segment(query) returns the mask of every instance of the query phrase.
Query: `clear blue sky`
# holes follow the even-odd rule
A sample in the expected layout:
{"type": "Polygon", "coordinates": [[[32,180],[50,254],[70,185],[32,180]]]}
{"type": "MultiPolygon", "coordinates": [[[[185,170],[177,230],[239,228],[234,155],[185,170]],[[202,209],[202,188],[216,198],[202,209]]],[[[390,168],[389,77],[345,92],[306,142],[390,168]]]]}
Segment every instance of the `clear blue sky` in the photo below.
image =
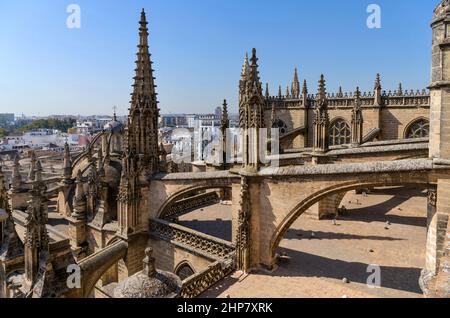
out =
{"type": "Polygon", "coordinates": [[[321,73],[325,73],[329,91],[335,91],[340,84],[347,91],[353,91],[357,85],[366,90],[372,90],[376,72],[382,73],[384,89],[395,89],[400,80],[405,88],[424,89],[429,81],[431,31],[429,26],[434,8],[439,1],[409,0],[324,0],[318,1],[296,0],[64,0],[0,0],[0,112],[12,112],[29,115],[70,114],[110,114],[114,105],[119,105],[119,114],[127,114],[136,51],[139,14],[143,6],[149,17],[150,43],[162,113],[191,112],[211,112],[227,97],[233,111],[237,110],[237,87],[244,54],[253,47],[257,47],[262,81],[270,83],[272,95],[276,93],[279,83],[284,87],[292,80],[294,66],[299,68],[301,79],[308,79],[310,91],[317,89],[317,81],[321,73]],[[368,29],[366,7],[372,3],[380,4],[382,11],[382,29],[368,29]],[[68,29],[66,7],[72,3],[80,4],[82,22],[81,29],[68,29]]]}

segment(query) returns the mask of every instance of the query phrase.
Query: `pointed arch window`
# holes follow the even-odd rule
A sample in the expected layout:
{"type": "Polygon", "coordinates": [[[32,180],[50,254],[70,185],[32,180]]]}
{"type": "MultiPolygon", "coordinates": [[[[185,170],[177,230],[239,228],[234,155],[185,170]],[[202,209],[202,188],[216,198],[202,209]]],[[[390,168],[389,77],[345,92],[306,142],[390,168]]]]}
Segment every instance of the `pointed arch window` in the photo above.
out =
{"type": "Polygon", "coordinates": [[[180,277],[181,280],[184,280],[191,276],[195,273],[191,266],[187,263],[183,263],[179,265],[175,272],[176,275],[180,277]]]}
{"type": "Polygon", "coordinates": [[[422,118],[417,120],[410,124],[406,130],[405,134],[405,138],[407,139],[424,138],[429,137],[429,127],[430,125],[429,120],[425,119],[426,118],[422,118]]]}
{"type": "Polygon", "coordinates": [[[288,128],[284,121],[280,119],[274,123],[273,128],[278,128],[281,136],[285,135],[287,133],[288,129],[288,128]]]}
{"type": "Polygon", "coordinates": [[[330,146],[349,144],[351,143],[351,132],[350,127],[345,120],[341,119],[335,119],[330,126],[330,146]]]}

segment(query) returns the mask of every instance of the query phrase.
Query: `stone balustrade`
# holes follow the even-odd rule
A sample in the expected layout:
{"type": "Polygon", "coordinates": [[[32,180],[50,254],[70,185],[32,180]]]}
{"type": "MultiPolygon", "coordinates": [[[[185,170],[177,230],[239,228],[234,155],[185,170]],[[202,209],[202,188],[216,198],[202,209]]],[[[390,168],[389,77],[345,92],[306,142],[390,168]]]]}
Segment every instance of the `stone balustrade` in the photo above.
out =
{"type": "Polygon", "coordinates": [[[150,233],[160,239],[186,246],[198,252],[206,254],[215,259],[224,259],[235,250],[235,246],[231,243],[187,228],[182,226],[159,219],[152,219],[150,223],[150,233]]]}
{"type": "Polygon", "coordinates": [[[174,220],[178,217],[193,211],[200,208],[214,203],[218,201],[218,196],[216,192],[208,192],[186,198],[177,201],[166,209],[161,216],[162,219],[169,220],[174,220]]]}
{"type": "Polygon", "coordinates": [[[180,296],[182,298],[193,298],[197,297],[217,283],[233,272],[234,268],[234,264],[233,259],[234,254],[231,254],[227,260],[223,261],[218,261],[210,265],[205,271],[197,273],[183,281],[182,289],[180,296]]]}

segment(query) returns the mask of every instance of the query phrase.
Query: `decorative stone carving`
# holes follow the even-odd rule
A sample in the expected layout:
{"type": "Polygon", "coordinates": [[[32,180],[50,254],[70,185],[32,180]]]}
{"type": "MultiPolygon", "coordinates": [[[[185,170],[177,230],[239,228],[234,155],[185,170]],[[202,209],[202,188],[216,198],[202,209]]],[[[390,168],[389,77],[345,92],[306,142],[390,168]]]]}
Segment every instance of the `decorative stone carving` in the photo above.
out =
{"type": "Polygon", "coordinates": [[[314,113],[314,123],[313,121],[314,129],[314,153],[324,153],[328,151],[329,147],[329,126],[330,124],[328,112],[328,103],[326,93],[326,89],[324,75],[322,74],[319,82],[319,86],[314,113]]]}
{"type": "Polygon", "coordinates": [[[250,232],[251,206],[249,192],[249,186],[247,177],[242,177],[241,181],[240,206],[238,217],[238,222],[236,242],[236,256],[237,268],[245,272],[250,269],[250,232]]]}
{"type": "Polygon", "coordinates": [[[432,206],[432,207],[436,207],[437,203],[437,190],[435,189],[428,189],[427,197],[428,199],[428,204],[432,206]]]}
{"type": "Polygon", "coordinates": [[[184,281],[181,292],[180,297],[185,298],[193,298],[197,297],[221,280],[234,271],[234,265],[231,258],[224,261],[218,261],[209,266],[209,268],[202,272],[195,274],[184,281]]]}
{"type": "Polygon", "coordinates": [[[188,229],[176,224],[171,223],[161,220],[155,219],[151,220],[150,229],[151,234],[159,238],[170,242],[174,242],[188,246],[193,249],[205,253],[211,257],[218,259],[223,258],[235,251],[235,247],[231,244],[225,241],[188,229]]]}

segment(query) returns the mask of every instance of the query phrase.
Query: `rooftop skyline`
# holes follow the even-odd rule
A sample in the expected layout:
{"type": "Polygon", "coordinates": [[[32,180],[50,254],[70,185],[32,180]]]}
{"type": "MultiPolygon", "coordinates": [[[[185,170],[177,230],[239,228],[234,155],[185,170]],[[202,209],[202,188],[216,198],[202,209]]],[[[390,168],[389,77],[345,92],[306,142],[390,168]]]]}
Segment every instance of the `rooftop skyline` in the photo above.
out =
{"type": "Polygon", "coordinates": [[[271,95],[276,95],[279,85],[285,90],[292,80],[295,66],[299,69],[300,81],[307,80],[310,93],[316,92],[320,74],[325,73],[328,92],[335,92],[341,85],[345,91],[354,91],[357,85],[363,90],[372,90],[376,73],[381,73],[383,89],[395,90],[401,81],[405,89],[423,89],[429,84],[430,30],[431,12],[438,1],[403,0],[393,1],[381,0],[377,2],[381,9],[381,29],[369,29],[365,23],[369,15],[366,10],[371,1],[351,0],[344,3],[328,0],[315,3],[303,1],[233,0],[203,1],[199,0],[143,1],[112,2],[103,0],[75,2],[81,9],[81,29],[69,29],[66,24],[68,3],[58,3],[48,0],[39,1],[20,0],[0,3],[0,59],[2,63],[0,82],[1,91],[0,112],[32,115],[71,114],[75,115],[106,114],[113,112],[113,106],[118,105],[118,115],[126,115],[129,103],[137,49],[139,15],[141,8],[146,8],[149,23],[150,47],[162,114],[177,113],[212,113],[225,97],[230,103],[230,112],[236,113],[239,75],[245,53],[256,47],[258,51],[261,81],[269,82],[271,95]]]}

